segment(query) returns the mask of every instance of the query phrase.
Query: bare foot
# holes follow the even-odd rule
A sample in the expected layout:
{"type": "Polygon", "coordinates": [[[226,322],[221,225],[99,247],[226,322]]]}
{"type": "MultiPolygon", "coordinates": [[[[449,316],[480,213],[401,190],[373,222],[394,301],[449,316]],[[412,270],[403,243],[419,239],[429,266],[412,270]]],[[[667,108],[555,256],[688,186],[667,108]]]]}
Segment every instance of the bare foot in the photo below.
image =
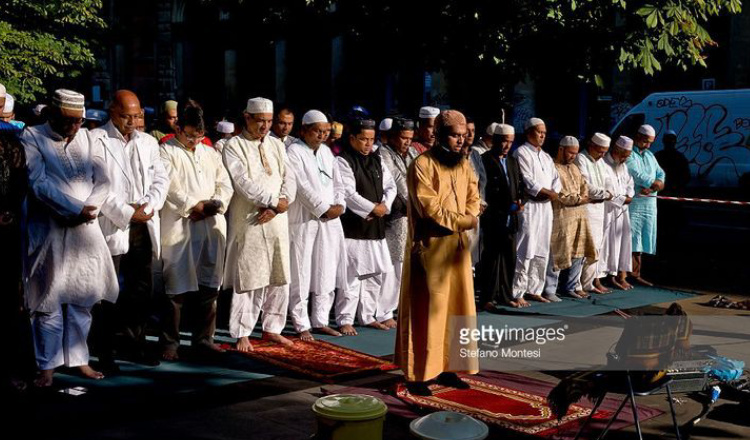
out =
{"type": "Polygon", "coordinates": [[[389,329],[395,329],[397,326],[397,322],[393,319],[392,318],[381,322],[381,324],[388,328],[389,329]]]}
{"type": "Polygon", "coordinates": [[[88,365],[83,365],[78,367],[81,374],[85,377],[96,380],[100,380],[104,378],[104,374],[100,372],[95,370],[88,365]]]}
{"type": "Polygon", "coordinates": [[[34,386],[41,388],[49,387],[53,384],[53,380],[54,368],[49,370],[41,370],[37,377],[34,381],[34,386]]]}
{"type": "Polygon", "coordinates": [[[251,343],[250,342],[248,337],[241,337],[237,339],[237,340],[235,348],[238,351],[246,353],[253,351],[254,349],[251,343]]]}
{"type": "Polygon", "coordinates": [[[637,277],[633,279],[639,284],[649,287],[653,287],[654,284],[646,280],[641,277],[637,277]]]}
{"type": "Polygon", "coordinates": [[[348,324],[339,327],[339,331],[344,335],[349,336],[355,336],[358,334],[357,332],[352,325],[348,324]]]}
{"type": "Polygon", "coordinates": [[[530,306],[529,302],[528,302],[522,297],[517,299],[517,304],[519,308],[523,308],[528,307],[530,306]]]}
{"type": "Polygon", "coordinates": [[[609,289],[602,285],[598,278],[594,282],[594,287],[603,293],[610,293],[611,291],[611,289],[609,289]]]}
{"type": "Polygon", "coordinates": [[[326,326],[325,327],[315,328],[314,327],[313,332],[338,337],[342,336],[343,335],[339,332],[330,327],[326,326]]]}
{"type": "Polygon", "coordinates": [[[309,330],[306,330],[301,332],[300,331],[299,336],[300,340],[307,342],[311,342],[315,340],[313,336],[309,330]]]}
{"type": "Polygon", "coordinates": [[[604,294],[608,293],[608,292],[601,290],[595,287],[594,286],[590,293],[600,294],[604,294]]]}
{"type": "Polygon", "coordinates": [[[294,343],[290,340],[283,336],[279,334],[271,333],[267,332],[263,332],[262,339],[276,343],[285,347],[293,347],[294,343]]]}
{"type": "Polygon", "coordinates": [[[168,361],[175,361],[179,360],[179,356],[177,350],[175,349],[166,349],[162,352],[161,356],[163,360],[168,361]]]}
{"type": "Polygon", "coordinates": [[[621,282],[619,283],[625,287],[625,290],[631,290],[635,287],[626,281],[628,280],[621,278],[617,281],[621,282]]]}
{"type": "Polygon", "coordinates": [[[535,301],[543,303],[550,303],[550,301],[540,295],[534,295],[528,294],[530,295],[526,295],[533,301],[535,301]]]}
{"type": "Polygon", "coordinates": [[[622,290],[628,290],[628,288],[623,284],[622,284],[620,280],[614,277],[611,277],[610,279],[611,283],[619,289],[622,290]]]}
{"type": "Polygon", "coordinates": [[[387,327],[379,322],[378,321],[374,321],[366,325],[366,326],[372,328],[380,330],[388,330],[388,327],[387,327]]]}
{"type": "Polygon", "coordinates": [[[583,291],[573,291],[575,292],[570,292],[570,294],[569,295],[575,298],[584,299],[590,298],[589,297],[589,295],[583,291]]]}

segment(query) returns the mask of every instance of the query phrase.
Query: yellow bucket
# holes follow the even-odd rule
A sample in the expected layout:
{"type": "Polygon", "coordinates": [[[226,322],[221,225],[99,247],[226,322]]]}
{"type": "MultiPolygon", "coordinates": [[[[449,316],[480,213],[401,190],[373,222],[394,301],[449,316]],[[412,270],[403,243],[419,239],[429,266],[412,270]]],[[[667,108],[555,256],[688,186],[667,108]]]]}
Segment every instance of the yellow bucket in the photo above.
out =
{"type": "Polygon", "coordinates": [[[317,421],[317,432],[314,440],[382,440],[383,425],[387,411],[387,407],[381,400],[371,396],[354,394],[337,394],[320,398],[313,404],[312,409],[316,415],[317,421]]]}

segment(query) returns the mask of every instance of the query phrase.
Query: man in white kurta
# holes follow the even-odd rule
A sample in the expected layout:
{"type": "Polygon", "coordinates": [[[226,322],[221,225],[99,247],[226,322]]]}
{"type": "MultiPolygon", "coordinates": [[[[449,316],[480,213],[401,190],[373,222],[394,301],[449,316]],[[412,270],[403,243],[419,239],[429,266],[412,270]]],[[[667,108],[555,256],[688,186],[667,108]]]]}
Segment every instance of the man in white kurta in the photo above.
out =
{"type": "Polygon", "coordinates": [[[604,243],[600,257],[598,271],[604,276],[608,276],[613,285],[625,291],[633,288],[627,281],[627,273],[632,270],[632,239],[630,226],[629,205],[632,201],[635,193],[634,186],[634,181],[625,163],[632,152],[633,146],[633,140],[625,136],[620,136],[603,160],[607,165],[609,189],[613,196],[611,200],[605,202],[604,231],[604,243]]]}
{"type": "Polygon", "coordinates": [[[291,246],[291,276],[289,310],[293,324],[302,340],[314,340],[311,331],[337,336],[342,334],[329,327],[329,316],[334,303],[336,287],[343,290],[346,286],[346,249],[343,230],[339,217],[345,210],[344,192],[336,160],[329,148],[324,143],[330,130],[330,124],[324,114],[317,110],[309,110],[302,118],[301,137],[287,148],[290,169],[296,175],[296,195],[289,208],[289,231],[291,246]]]}
{"type": "Polygon", "coordinates": [[[611,139],[606,135],[599,133],[595,133],[587,145],[587,149],[578,155],[575,162],[587,183],[589,191],[589,202],[587,206],[589,226],[593,237],[597,255],[596,259],[584,265],[580,282],[582,289],[587,292],[604,293],[609,292],[599,281],[598,263],[597,262],[603,246],[604,228],[604,202],[611,199],[612,195],[607,189],[608,185],[607,178],[607,166],[602,159],[610,147],[611,139]]]}
{"type": "Polygon", "coordinates": [[[110,182],[110,190],[101,211],[103,215],[99,217],[99,223],[108,245],[116,271],[123,281],[116,306],[103,302],[95,310],[95,329],[92,330],[100,362],[105,370],[118,371],[114,361],[114,351],[132,361],[153,365],[158,363],[155,357],[146,355],[146,322],[154,311],[152,262],[160,258],[160,229],[159,212],[163,206],[169,183],[169,178],[159,156],[159,145],[154,137],[136,130],[136,120],[141,111],[140,101],[132,91],[120,90],[115,93],[110,109],[110,121],[102,127],[91,132],[101,144],[110,182]],[[119,346],[115,347],[114,334],[122,335],[119,346]]]}
{"type": "Polygon", "coordinates": [[[233,193],[230,179],[219,154],[201,142],[205,131],[205,125],[200,107],[190,105],[182,111],[178,120],[176,136],[162,145],[161,156],[170,177],[170,185],[165,205],[161,215],[162,227],[161,231],[163,270],[167,303],[161,335],[162,355],[165,359],[176,360],[180,342],[181,309],[185,303],[193,313],[192,346],[194,351],[215,352],[222,351],[213,341],[215,329],[217,301],[223,278],[227,228],[225,214],[233,193]]]}
{"type": "Polygon", "coordinates": [[[280,334],[285,326],[289,296],[288,286],[290,281],[288,220],[286,212],[290,201],[286,186],[287,171],[286,166],[287,158],[284,143],[268,135],[273,118],[273,103],[266,98],[251,98],[248,102],[244,115],[246,125],[242,133],[229,140],[223,149],[223,160],[232,181],[234,191],[229,212],[229,236],[224,286],[233,290],[230,314],[230,334],[237,339],[237,349],[241,351],[253,350],[249,338],[262,312],[263,338],[286,345],[293,343],[280,334]]]}
{"type": "Polygon", "coordinates": [[[395,182],[389,170],[383,163],[379,154],[372,152],[375,139],[375,122],[371,120],[358,120],[351,124],[349,138],[341,153],[337,159],[345,193],[347,210],[342,217],[342,221],[346,243],[348,264],[346,289],[336,300],[336,319],[341,332],[347,335],[357,335],[356,331],[353,327],[355,312],[360,324],[383,330],[389,329],[377,320],[378,310],[382,308],[380,293],[382,285],[382,275],[392,269],[392,263],[387,243],[385,239],[385,216],[390,213],[391,206],[397,193],[395,182]]]}
{"type": "Polygon", "coordinates": [[[408,231],[407,209],[409,196],[408,192],[407,177],[408,168],[417,156],[416,150],[410,145],[414,134],[414,123],[410,120],[397,118],[393,120],[387,143],[383,148],[379,150],[383,163],[391,173],[396,184],[397,194],[392,205],[390,214],[386,218],[386,226],[385,235],[394,269],[383,274],[380,296],[380,305],[376,317],[377,321],[389,328],[396,328],[394,313],[398,306],[400,295],[402,275],[408,231]]]}
{"type": "Polygon", "coordinates": [[[551,201],[556,200],[562,187],[553,159],[542,148],[546,135],[545,122],[538,118],[531,118],[525,124],[526,142],[514,152],[526,190],[530,197],[519,217],[519,227],[516,237],[517,257],[516,268],[513,283],[513,296],[520,306],[527,306],[524,295],[534,300],[542,302],[551,302],[542,296],[550,251],[553,216],[551,201]]]}
{"type": "Polygon", "coordinates": [[[42,387],[51,386],[54,369],[60,366],[78,367],[83,375],[90,378],[100,379],[104,376],[88,366],[89,358],[87,339],[91,323],[91,308],[101,300],[115,302],[118,292],[117,279],[108,248],[96,218],[107,195],[109,185],[100,144],[94,142],[87,129],[82,131],[84,96],[73,91],[61,89],[55,92],[49,111],[49,123],[27,128],[21,136],[27,160],[29,183],[33,196],[29,203],[27,224],[29,233],[24,268],[26,305],[31,314],[36,359],[41,373],[35,384],[42,387]]]}

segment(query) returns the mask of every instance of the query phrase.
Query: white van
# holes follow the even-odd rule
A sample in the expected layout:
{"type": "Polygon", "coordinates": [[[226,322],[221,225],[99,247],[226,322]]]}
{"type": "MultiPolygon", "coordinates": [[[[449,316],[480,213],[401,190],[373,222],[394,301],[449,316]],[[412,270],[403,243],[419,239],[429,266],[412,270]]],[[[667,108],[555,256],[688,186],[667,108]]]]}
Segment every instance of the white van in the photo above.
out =
{"type": "Polygon", "coordinates": [[[634,136],[640,125],[646,123],[652,125],[657,133],[656,141],[652,147],[652,151],[657,152],[663,148],[662,137],[670,128],[677,133],[677,148],[689,161],[692,175],[691,186],[706,187],[738,187],[740,176],[750,172],[750,89],[732,90],[678,92],[653,93],[632,108],[627,113],[611,130],[615,139],[618,135],[634,136]]]}

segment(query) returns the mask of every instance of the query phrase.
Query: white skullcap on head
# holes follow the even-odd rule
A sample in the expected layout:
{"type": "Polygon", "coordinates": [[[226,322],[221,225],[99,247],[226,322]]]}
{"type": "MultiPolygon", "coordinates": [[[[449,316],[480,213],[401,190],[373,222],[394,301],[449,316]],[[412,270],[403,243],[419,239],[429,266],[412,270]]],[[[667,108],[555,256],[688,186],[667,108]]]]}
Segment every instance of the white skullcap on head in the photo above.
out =
{"type": "Polygon", "coordinates": [[[256,97],[248,100],[247,103],[246,112],[252,114],[273,113],[273,102],[268,99],[260,97],[256,97]]]}
{"type": "Polygon", "coordinates": [[[527,130],[533,127],[540,125],[545,125],[544,121],[539,118],[533,117],[531,118],[525,122],[524,126],[524,130],[527,130]]]}
{"type": "Polygon", "coordinates": [[[655,137],[656,135],[655,129],[650,125],[646,124],[643,125],[642,124],[638,130],[638,133],[645,135],[649,137],[655,137]]]}
{"type": "Polygon", "coordinates": [[[47,107],[45,104],[38,104],[34,107],[33,112],[36,116],[40,116],[43,110],[43,109],[47,107]]]}
{"type": "Polygon", "coordinates": [[[385,118],[380,122],[379,126],[379,130],[382,131],[388,131],[392,128],[393,120],[392,118],[385,118]]]}
{"type": "Polygon", "coordinates": [[[603,147],[609,148],[611,143],[611,138],[601,133],[595,133],[592,137],[591,139],[592,143],[593,143],[598,146],[603,147]]]}
{"type": "Polygon", "coordinates": [[[436,118],[440,113],[440,109],[430,106],[424,106],[420,108],[419,113],[419,118],[425,119],[430,118],[436,118]]]}
{"type": "Polygon", "coordinates": [[[631,151],[633,148],[633,141],[631,138],[624,136],[620,136],[615,143],[616,146],[624,150],[631,151]]]}
{"type": "Polygon", "coordinates": [[[318,110],[310,110],[303,115],[302,121],[302,125],[309,125],[317,123],[327,123],[329,122],[325,114],[318,110]]]}
{"type": "Polygon", "coordinates": [[[508,124],[497,124],[495,127],[493,135],[513,135],[515,134],[515,130],[513,126],[508,124]]]}
{"type": "Polygon", "coordinates": [[[14,109],[15,102],[14,97],[10,94],[6,93],[5,98],[5,102],[3,110],[2,108],[2,113],[7,114],[12,113],[14,109]]]}
{"type": "Polygon", "coordinates": [[[489,135],[494,135],[496,130],[497,126],[501,125],[501,124],[494,122],[490,124],[489,124],[487,128],[486,129],[486,134],[489,135]]]}
{"type": "Polygon", "coordinates": [[[220,133],[226,134],[230,134],[234,133],[235,129],[234,123],[227,121],[220,121],[217,125],[217,131],[220,133]]]}
{"type": "Polygon", "coordinates": [[[565,136],[560,140],[559,145],[563,147],[578,147],[579,145],[578,139],[572,136],[565,136]]]}
{"type": "Polygon", "coordinates": [[[2,98],[6,96],[6,89],[4,85],[2,84],[0,84],[0,98],[2,98]]]}

